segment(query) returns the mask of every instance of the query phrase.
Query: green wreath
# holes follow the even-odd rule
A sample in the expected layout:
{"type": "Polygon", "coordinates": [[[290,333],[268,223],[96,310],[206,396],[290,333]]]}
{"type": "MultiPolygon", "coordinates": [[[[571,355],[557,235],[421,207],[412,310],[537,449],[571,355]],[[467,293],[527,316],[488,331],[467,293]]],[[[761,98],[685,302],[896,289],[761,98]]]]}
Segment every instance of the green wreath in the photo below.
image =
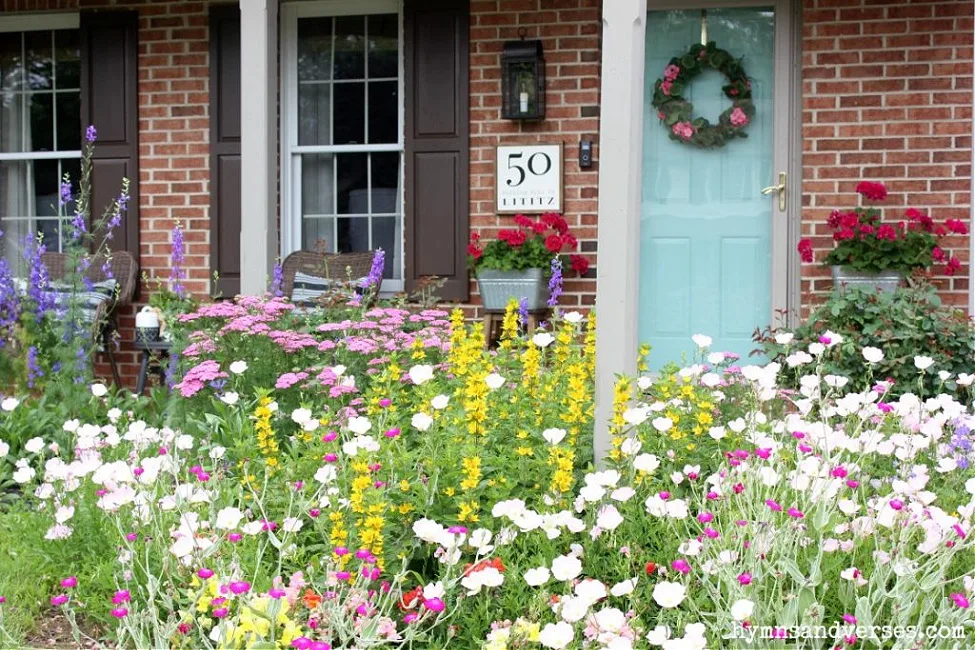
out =
{"type": "Polygon", "coordinates": [[[708,42],[707,45],[695,44],[683,55],[672,59],[664,71],[664,77],[655,82],[652,104],[657,110],[658,117],[668,130],[672,139],[704,148],[719,147],[738,137],[747,137],[745,129],[755,114],[755,106],[751,99],[751,84],[744,70],[740,59],[736,59],[725,50],[717,48],[715,42],[708,42]],[[684,90],[696,76],[708,68],[715,69],[727,78],[727,82],[723,87],[723,92],[732,102],[731,106],[719,116],[717,124],[711,124],[706,118],[694,116],[692,103],[682,96],[684,90]]]}

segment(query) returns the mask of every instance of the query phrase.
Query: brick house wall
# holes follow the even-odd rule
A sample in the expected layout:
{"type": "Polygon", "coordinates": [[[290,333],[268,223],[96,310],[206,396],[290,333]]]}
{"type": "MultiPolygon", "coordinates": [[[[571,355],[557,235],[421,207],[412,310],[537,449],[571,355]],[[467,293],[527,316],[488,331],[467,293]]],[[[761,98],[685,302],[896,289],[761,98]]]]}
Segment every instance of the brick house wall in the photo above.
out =
{"type": "MultiPolygon", "coordinates": [[[[567,308],[592,306],[595,302],[596,276],[595,264],[597,211],[601,0],[472,0],[470,28],[470,229],[488,239],[494,239],[499,229],[512,227],[513,215],[497,215],[495,211],[495,149],[498,145],[563,143],[563,215],[580,241],[580,250],[585,253],[592,266],[584,279],[567,272],[561,304],[567,308]],[[546,111],[544,121],[536,123],[501,119],[501,54],[504,42],[519,39],[523,34],[526,39],[541,39],[546,65],[546,111]],[[578,145],[583,138],[594,142],[594,162],[591,168],[580,169],[578,163],[578,145]]],[[[476,283],[472,283],[472,303],[477,304],[476,283]]]]}
{"type": "MultiPolygon", "coordinates": [[[[969,0],[930,2],[859,0],[804,0],[802,45],[803,53],[803,197],[802,236],[811,237],[820,260],[833,245],[825,220],[833,209],[856,206],[855,183],[862,178],[885,181],[889,191],[887,218],[900,221],[907,206],[917,208],[940,219],[953,218],[969,223],[971,198],[973,27],[973,2],[969,0]]],[[[966,307],[970,279],[969,239],[957,236],[947,240],[949,250],[964,263],[956,276],[935,278],[946,303],[966,307]]],[[[818,264],[804,264],[802,270],[802,293],[805,310],[825,297],[832,286],[828,270],[818,264]]]]}

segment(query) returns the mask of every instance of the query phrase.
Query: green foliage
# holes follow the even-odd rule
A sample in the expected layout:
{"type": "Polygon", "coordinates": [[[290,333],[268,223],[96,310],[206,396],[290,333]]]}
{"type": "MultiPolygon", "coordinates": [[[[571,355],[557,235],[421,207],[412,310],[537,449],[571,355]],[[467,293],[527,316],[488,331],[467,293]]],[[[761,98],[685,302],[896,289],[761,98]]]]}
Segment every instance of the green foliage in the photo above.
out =
{"type": "Polygon", "coordinates": [[[715,42],[710,42],[705,45],[693,44],[685,55],[672,58],[664,72],[664,77],[655,82],[652,105],[658,112],[658,117],[668,130],[671,139],[704,148],[719,147],[738,137],[747,138],[745,128],[757,112],[751,98],[751,86],[740,59],[736,59],[727,51],[717,48],[715,42]],[[723,87],[723,92],[732,101],[731,106],[720,115],[716,124],[712,124],[705,118],[694,115],[694,105],[682,95],[693,79],[707,69],[714,69],[727,77],[727,82],[723,87]]]}
{"type": "Polygon", "coordinates": [[[960,311],[942,304],[933,284],[919,283],[890,293],[851,288],[840,294],[835,294],[814,312],[807,321],[794,331],[795,339],[785,346],[775,342],[774,332],[767,331],[757,336],[769,358],[781,362],[793,351],[805,349],[828,331],[838,333],[843,342],[828,349],[822,356],[826,373],[842,375],[862,384],[871,374],[873,379],[894,381],[893,392],[900,393],[911,391],[926,396],[934,395],[943,390],[957,390],[957,375],[970,370],[975,352],[975,331],[970,320],[960,311]],[[943,383],[935,374],[925,374],[920,378],[913,361],[917,355],[929,356],[935,360],[934,368],[952,373],[952,378],[943,383]],[[864,364],[861,350],[868,346],[880,349],[884,354],[883,360],[873,365],[864,364]]]}

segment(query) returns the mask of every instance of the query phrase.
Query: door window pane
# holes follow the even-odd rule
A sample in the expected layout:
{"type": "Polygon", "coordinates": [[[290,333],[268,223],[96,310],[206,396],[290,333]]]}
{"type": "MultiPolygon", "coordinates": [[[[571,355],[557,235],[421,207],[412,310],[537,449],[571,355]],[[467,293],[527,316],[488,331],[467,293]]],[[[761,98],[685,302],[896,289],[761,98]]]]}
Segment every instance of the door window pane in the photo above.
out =
{"type": "Polygon", "coordinates": [[[370,143],[394,143],[398,141],[399,116],[398,81],[393,81],[369,82],[369,117],[368,126],[370,143]]]}
{"type": "Polygon", "coordinates": [[[398,78],[399,65],[398,54],[398,17],[392,14],[371,16],[367,17],[368,31],[368,76],[373,79],[380,78],[398,78]]]}
{"type": "Polygon", "coordinates": [[[334,65],[334,78],[338,80],[361,79],[365,78],[365,16],[346,16],[335,18],[334,65]]]}
{"type": "Polygon", "coordinates": [[[334,144],[365,144],[365,84],[361,82],[334,84],[334,144]]]}
{"type": "Polygon", "coordinates": [[[78,36],[78,30],[60,30],[54,33],[55,41],[55,72],[58,89],[80,89],[80,62],[78,36]]]}

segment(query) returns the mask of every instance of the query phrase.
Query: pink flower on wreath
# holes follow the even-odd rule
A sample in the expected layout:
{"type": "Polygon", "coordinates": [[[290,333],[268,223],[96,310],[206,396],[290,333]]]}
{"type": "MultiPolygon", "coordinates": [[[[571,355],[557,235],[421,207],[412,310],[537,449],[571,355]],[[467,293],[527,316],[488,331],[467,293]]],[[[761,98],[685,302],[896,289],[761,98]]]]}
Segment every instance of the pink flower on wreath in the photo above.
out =
{"type": "Polygon", "coordinates": [[[730,121],[733,126],[738,127],[743,127],[749,123],[749,118],[740,107],[735,107],[730,114],[730,121]]]}
{"type": "Polygon", "coordinates": [[[680,72],[680,68],[676,65],[670,64],[665,68],[664,73],[664,79],[667,81],[673,81],[679,76],[680,72]]]}
{"type": "Polygon", "coordinates": [[[669,96],[671,92],[672,86],[673,81],[664,81],[661,85],[661,90],[664,94],[669,96]]]}
{"type": "Polygon", "coordinates": [[[685,140],[689,140],[694,134],[694,127],[688,122],[676,122],[672,128],[672,132],[679,137],[685,140]]]}

